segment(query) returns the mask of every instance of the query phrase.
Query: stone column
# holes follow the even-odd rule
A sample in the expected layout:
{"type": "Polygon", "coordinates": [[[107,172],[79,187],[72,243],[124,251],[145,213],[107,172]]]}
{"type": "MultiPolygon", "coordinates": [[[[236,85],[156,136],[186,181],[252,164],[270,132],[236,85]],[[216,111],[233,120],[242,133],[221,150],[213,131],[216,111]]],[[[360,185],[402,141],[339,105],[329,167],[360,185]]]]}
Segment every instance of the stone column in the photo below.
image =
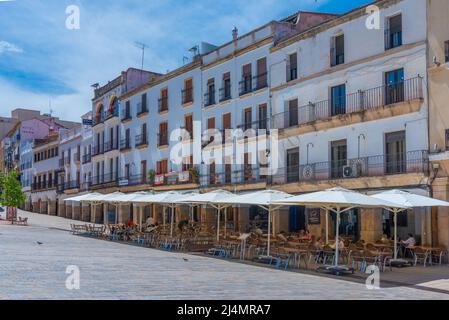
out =
{"type": "Polygon", "coordinates": [[[48,214],[54,216],[56,215],[56,201],[52,200],[49,200],[48,203],[48,214]]]}
{"type": "Polygon", "coordinates": [[[65,218],[66,217],[68,219],[72,219],[72,205],[70,204],[66,204],[65,208],[66,212],[65,218]]]}
{"type": "Polygon", "coordinates": [[[81,210],[81,220],[85,222],[89,222],[90,220],[90,209],[89,205],[86,205],[80,204],[81,210]]]}
{"type": "Polygon", "coordinates": [[[360,209],[360,237],[367,243],[374,242],[378,240],[382,237],[383,232],[382,209],[376,209],[360,209]]]}
{"type": "Polygon", "coordinates": [[[61,202],[59,205],[59,213],[58,213],[60,217],[66,217],[66,207],[64,202],[61,202]]]}
{"type": "MultiPolygon", "coordinates": [[[[449,248],[449,208],[441,207],[437,209],[437,213],[433,215],[433,226],[435,226],[431,233],[438,233],[434,236],[436,243],[432,244],[437,246],[440,245],[449,248]]],[[[433,194],[434,198],[445,201],[449,201],[449,178],[445,177],[446,178],[439,178],[435,179],[432,185],[433,194]]]]}
{"type": "Polygon", "coordinates": [[[71,209],[72,207],[72,219],[75,220],[80,220],[81,212],[80,214],[80,209],[79,205],[75,204],[72,204],[71,209]]]}
{"type": "Polygon", "coordinates": [[[43,202],[45,201],[41,202],[41,213],[44,214],[48,214],[48,203],[47,201],[43,202]]]}

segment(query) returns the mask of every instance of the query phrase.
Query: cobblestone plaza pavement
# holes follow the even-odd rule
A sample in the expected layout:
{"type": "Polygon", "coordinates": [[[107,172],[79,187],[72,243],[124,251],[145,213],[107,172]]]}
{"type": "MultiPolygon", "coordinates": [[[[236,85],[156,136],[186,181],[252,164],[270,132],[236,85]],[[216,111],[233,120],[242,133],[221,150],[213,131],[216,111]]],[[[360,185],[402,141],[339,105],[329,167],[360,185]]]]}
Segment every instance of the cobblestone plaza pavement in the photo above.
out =
{"type": "Polygon", "coordinates": [[[0,299],[208,299],[398,299],[448,299],[449,295],[442,293],[407,287],[394,287],[377,290],[368,290],[364,284],[313,275],[281,271],[204,257],[173,253],[75,236],[66,231],[69,221],[56,217],[42,216],[22,212],[18,215],[30,217],[30,226],[26,227],[5,225],[0,225],[0,299]],[[80,270],[80,290],[67,290],[65,284],[67,276],[65,272],[68,265],[77,265],[80,270]]]}

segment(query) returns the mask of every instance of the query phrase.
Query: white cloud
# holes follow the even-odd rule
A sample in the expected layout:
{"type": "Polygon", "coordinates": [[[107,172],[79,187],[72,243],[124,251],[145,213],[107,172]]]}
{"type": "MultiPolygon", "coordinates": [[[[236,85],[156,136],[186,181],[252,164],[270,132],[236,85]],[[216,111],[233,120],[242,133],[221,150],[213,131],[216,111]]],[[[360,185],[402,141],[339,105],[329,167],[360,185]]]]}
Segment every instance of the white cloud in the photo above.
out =
{"type": "Polygon", "coordinates": [[[18,53],[22,53],[23,51],[22,49],[15,45],[6,41],[2,40],[0,40],[0,54],[7,52],[18,53]]]}

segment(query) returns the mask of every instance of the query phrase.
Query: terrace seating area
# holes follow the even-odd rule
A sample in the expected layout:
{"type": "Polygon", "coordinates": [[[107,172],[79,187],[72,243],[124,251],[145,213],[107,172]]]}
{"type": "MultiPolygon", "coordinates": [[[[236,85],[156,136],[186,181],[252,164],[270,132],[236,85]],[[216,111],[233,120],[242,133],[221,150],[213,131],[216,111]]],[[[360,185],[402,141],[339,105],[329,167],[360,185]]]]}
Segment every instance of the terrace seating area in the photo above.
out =
{"type": "MultiPolygon", "coordinates": [[[[302,231],[289,234],[282,233],[276,235],[271,241],[271,252],[267,256],[267,234],[263,234],[261,230],[256,228],[245,234],[232,231],[221,231],[219,242],[216,238],[216,228],[204,224],[187,222],[174,228],[172,236],[170,225],[143,225],[141,230],[136,224],[130,222],[126,224],[110,224],[103,226],[97,226],[90,224],[71,225],[73,234],[96,238],[109,241],[114,241],[144,247],[169,251],[200,254],[222,259],[251,262],[283,270],[316,270],[323,266],[335,263],[335,240],[331,239],[327,244],[321,239],[302,231]]],[[[366,243],[362,240],[354,242],[351,238],[341,237],[338,263],[349,266],[353,272],[366,273],[368,266],[372,265],[377,266],[380,272],[392,271],[392,262],[394,255],[394,241],[389,239],[383,239],[373,243],[366,243]]],[[[398,253],[400,257],[407,261],[409,266],[423,266],[424,268],[449,264],[449,253],[447,248],[441,247],[434,248],[416,245],[407,247],[403,246],[398,246],[398,253]]]]}

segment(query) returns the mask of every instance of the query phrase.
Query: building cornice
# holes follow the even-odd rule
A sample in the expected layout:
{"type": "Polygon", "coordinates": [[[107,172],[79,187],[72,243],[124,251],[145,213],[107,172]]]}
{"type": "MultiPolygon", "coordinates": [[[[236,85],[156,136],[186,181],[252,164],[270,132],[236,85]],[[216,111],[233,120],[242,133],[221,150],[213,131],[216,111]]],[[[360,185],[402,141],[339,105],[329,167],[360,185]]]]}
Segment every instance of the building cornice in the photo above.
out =
{"type": "Polygon", "coordinates": [[[358,60],[333,67],[320,72],[315,73],[306,77],[299,78],[295,80],[291,81],[270,89],[270,92],[276,92],[311,80],[317,78],[344,70],[360,64],[362,64],[378,59],[401,52],[409,50],[427,44],[426,40],[421,41],[410,44],[403,45],[399,47],[386,51],[380,53],[375,55],[364,58],[358,60]]]}
{"type": "Polygon", "coordinates": [[[375,5],[381,9],[387,8],[390,6],[403,1],[404,0],[378,0],[369,4],[359,7],[329,21],[323,23],[313,28],[307,30],[302,33],[297,34],[291,37],[281,41],[271,48],[271,52],[275,52],[291,45],[299,41],[316,36],[316,35],[325,31],[329,29],[348,22],[363,16],[367,14],[366,8],[371,5],[375,5]]]}
{"type": "Polygon", "coordinates": [[[195,61],[189,64],[176,69],[166,74],[156,78],[151,81],[144,84],[118,97],[119,100],[123,100],[148,89],[152,87],[156,86],[169,80],[181,75],[197,68],[201,66],[201,60],[195,61]]]}

